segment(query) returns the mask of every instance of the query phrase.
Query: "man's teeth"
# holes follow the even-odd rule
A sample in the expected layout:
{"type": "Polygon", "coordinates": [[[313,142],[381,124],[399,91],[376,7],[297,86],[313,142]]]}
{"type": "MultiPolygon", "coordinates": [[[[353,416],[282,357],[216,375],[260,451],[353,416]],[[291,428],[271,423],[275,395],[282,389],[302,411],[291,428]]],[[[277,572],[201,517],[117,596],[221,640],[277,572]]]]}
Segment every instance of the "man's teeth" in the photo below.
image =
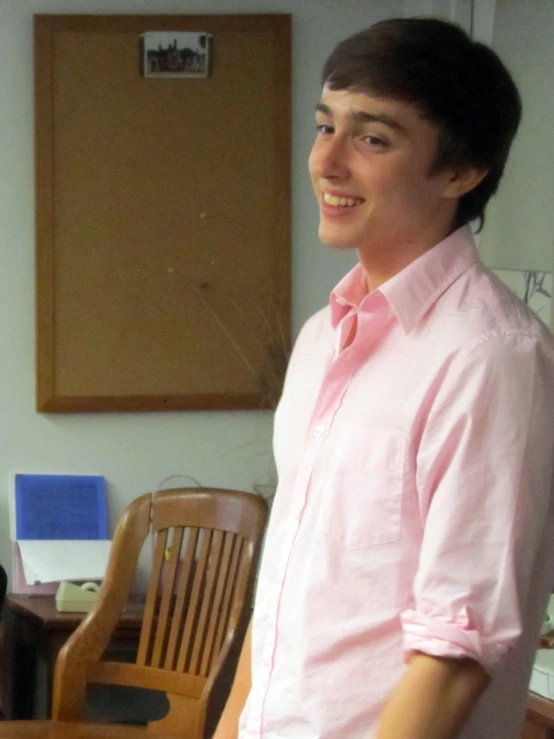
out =
{"type": "Polygon", "coordinates": [[[352,207],[362,202],[362,200],[358,199],[340,197],[333,196],[327,193],[323,193],[323,198],[324,202],[335,207],[352,207]]]}

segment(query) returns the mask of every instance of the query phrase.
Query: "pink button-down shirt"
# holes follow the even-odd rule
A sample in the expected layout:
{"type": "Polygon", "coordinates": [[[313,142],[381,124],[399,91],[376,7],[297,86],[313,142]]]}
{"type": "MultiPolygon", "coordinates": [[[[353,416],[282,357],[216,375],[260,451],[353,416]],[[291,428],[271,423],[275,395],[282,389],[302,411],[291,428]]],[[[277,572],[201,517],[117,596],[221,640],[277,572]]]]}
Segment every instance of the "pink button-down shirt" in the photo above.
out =
{"type": "Polygon", "coordinates": [[[279,480],[261,568],[253,625],[252,688],[241,718],[239,739],[366,739],[372,737],[384,699],[400,679],[413,649],[433,655],[475,658],[495,677],[460,735],[466,739],[516,739],[520,734],[529,676],[539,628],[554,579],[554,533],[551,489],[554,448],[554,341],[539,320],[479,262],[469,227],[461,228],[369,295],[359,265],[337,285],[329,306],[307,321],[295,346],[275,424],[274,444],[279,480]]]}

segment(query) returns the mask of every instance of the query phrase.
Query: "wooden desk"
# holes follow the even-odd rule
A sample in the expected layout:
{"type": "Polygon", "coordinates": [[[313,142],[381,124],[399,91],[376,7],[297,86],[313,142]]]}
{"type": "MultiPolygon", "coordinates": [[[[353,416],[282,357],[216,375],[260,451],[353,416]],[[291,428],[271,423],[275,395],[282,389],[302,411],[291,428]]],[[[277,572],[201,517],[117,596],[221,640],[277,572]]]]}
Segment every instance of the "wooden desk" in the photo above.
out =
{"type": "Polygon", "coordinates": [[[163,734],[148,732],[143,728],[139,729],[111,724],[90,724],[78,722],[24,721],[19,722],[0,722],[0,739],[140,739],[175,739],[163,734]]]}
{"type": "MultiPolygon", "coordinates": [[[[54,596],[7,595],[3,615],[5,636],[4,679],[3,709],[6,720],[44,718],[50,717],[53,670],[59,650],[86,615],[81,613],[59,613],[56,609],[54,596]],[[45,680],[37,680],[37,673],[42,668],[45,680]],[[45,684],[41,701],[40,683],[45,684]]],[[[144,606],[143,601],[129,602],[108,650],[113,655],[136,651],[144,606]]]]}
{"type": "Polygon", "coordinates": [[[522,739],[554,739],[554,702],[535,693],[529,693],[525,723],[522,739]]]}

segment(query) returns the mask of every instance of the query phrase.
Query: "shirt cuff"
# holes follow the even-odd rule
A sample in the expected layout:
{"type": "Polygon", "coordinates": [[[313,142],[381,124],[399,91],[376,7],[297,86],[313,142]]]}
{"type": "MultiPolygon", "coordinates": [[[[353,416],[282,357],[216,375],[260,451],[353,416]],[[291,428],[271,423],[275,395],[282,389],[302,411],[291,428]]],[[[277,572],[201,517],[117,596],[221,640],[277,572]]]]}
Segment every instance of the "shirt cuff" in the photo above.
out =
{"type": "Polygon", "coordinates": [[[431,617],[413,610],[406,610],[401,614],[401,618],[404,635],[404,649],[406,653],[419,652],[437,657],[468,658],[475,660],[485,669],[488,674],[492,675],[501,658],[509,649],[508,645],[485,638],[475,630],[462,623],[449,622],[435,617],[431,617]]]}

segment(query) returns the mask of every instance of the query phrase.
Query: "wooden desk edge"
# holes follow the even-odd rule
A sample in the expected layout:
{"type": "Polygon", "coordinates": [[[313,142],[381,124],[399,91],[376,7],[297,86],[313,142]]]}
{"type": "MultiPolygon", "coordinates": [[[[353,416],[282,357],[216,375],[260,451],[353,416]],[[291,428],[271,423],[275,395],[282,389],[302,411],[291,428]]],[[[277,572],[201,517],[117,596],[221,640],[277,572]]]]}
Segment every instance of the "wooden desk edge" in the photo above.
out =
{"type": "MultiPolygon", "coordinates": [[[[48,629],[52,628],[72,630],[76,628],[87,615],[87,612],[58,612],[55,607],[55,595],[31,595],[11,593],[6,595],[4,609],[9,610],[34,623],[48,629]],[[50,613],[41,612],[45,606],[50,613]],[[38,605],[38,610],[32,607],[38,605]]],[[[122,615],[119,626],[120,629],[135,628],[142,620],[144,608],[144,597],[136,597],[129,600],[126,610],[122,615]]]]}
{"type": "Polygon", "coordinates": [[[532,692],[529,692],[527,703],[527,709],[526,716],[530,719],[550,728],[554,728],[554,701],[532,692]]]}

